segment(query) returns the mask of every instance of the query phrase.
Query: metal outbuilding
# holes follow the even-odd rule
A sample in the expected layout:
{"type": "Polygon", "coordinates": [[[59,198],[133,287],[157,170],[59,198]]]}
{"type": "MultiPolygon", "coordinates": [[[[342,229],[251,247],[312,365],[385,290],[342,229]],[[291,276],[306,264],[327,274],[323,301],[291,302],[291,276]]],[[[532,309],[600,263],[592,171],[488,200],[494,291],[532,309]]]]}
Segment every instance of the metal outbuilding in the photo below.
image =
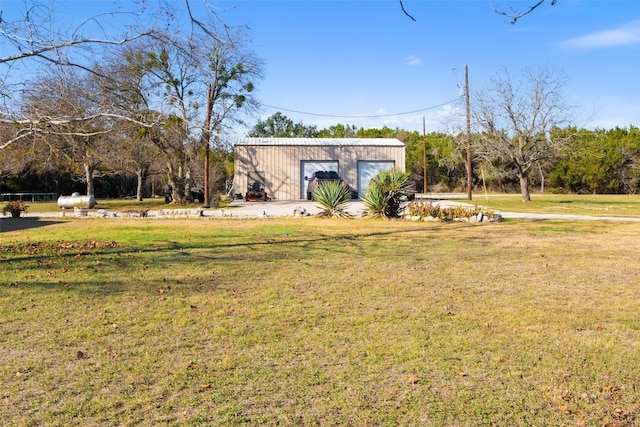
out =
{"type": "Polygon", "coordinates": [[[395,168],[405,171],[405,144],[397,139],[387,138],[240,138],[234,146],[235,168],[233,185],[235,193],[245,193],[248,186],[257,181],[262,184],[270,197],[281,200],[292,200],[306,198],[307,181],[304,179],[317,170],[332,170],[338,172],[345,181],[362,196],[372,178],[381,170],[395,168]]]}

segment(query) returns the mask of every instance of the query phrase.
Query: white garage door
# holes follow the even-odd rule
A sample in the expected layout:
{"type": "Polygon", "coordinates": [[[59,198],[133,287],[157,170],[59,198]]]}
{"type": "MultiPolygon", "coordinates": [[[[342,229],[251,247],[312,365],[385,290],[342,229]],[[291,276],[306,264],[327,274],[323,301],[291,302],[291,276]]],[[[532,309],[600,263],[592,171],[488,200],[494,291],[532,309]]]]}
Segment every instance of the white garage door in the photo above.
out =
{"type": "Polygon", "coordinates": [[[380,171],[392,169],[395,165],[395,161],[358,161],[358,193],[359,197],[363,196],[370,182],[380,171]]]}
{"type": "Polygon", "coordinates": [[[327,160],[325,161],[301,161],[301,175],[300,194],[300,198],[306,199],[306,192],[308,184],[308,181],[305,180],[305,177],[311,177],[312,174],[317,171],[334,171],[339,173],[339,165],[338,161],[327,160]]]}

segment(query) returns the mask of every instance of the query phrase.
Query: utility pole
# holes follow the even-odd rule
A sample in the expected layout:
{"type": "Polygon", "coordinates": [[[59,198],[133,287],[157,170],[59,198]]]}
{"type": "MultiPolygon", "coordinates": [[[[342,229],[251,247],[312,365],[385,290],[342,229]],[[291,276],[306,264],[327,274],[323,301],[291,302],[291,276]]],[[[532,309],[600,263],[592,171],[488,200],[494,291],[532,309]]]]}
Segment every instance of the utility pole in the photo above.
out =
{"type": "Polygon", "coordinates": [[[202,139],[205,145],[204,172],[204,207],[209,208],[211,204],[210,195],[209,180],[210,164],[209,166],[211,132],[210,127],[212,107],[212,88],[210,83],[208,86],[208,92],[207,109],[205,123],[203,131],[202,139]]]}
{"type": "Polygon", "coordinates": [[[428,171],[427,158],[426,135],[426,127],[425,118],[423,115],[423,194],[427,194],[428,190],[428,171]]]}
{"type": "Polygon", "coordinates": [[[469,66],[465,65],[465,94],[466,116],[466,161],[467,183],[467,196],[468,200],[472,200],[472,175],[471,152],[471,136],[470,113],[469,88],[468,75],[468,67],[469,66]]]}

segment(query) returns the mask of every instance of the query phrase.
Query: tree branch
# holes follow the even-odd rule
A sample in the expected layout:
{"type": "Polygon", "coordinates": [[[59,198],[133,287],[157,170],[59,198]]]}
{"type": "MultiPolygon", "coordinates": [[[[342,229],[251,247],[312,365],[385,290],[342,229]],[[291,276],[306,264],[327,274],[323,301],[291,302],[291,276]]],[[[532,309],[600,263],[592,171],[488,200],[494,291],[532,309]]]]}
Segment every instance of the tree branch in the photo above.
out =
{"type": "Polygon", "coordinates": [[[77,45],[96,44],[123,45],[124,44],[138,39],[153,34],[153,31],[148,31],[136,35],[130,38],[125,38],[121,40],[117,40],[89,39],[71,40],[60,43],[47,46],[37,50],[33,50],[25,52],[21,50],[19,54],[12,55],[4,57],[0,57],[0,64],[33,57],[40,57],[49,61],[51,61],[51,59],[44,56],[45,53],[66,48],[72,47],[77,45]]]}
{"type": "MultiPolygon", "coordinates": [[[[519,13],[509,13],[496,7],[493,0],[491,0],[491,6],[494,12],[500,15],[506,16],[511,18],[511,24],[515,24],[519,19],[533,12],[537,8],[547,1],[545,0],[539,0],[523,12],[519,13]]],[[[551,6],[554,6],[557,2],[557,0],[551,0],[551,6]]]]}
{"type": "Polygon", "coordinates": [[[399,0],[400,6],[403,13],[411,19],[411,20],[416,21],[416,19],[407,12],[405,8],[402,0],[399,0]]]}
{"type": "Polygon", "coordinates": [[[8,140],[0,146],[0,150],[4,149],[9,146],[13,143],[28,136],[32,134],[32,132],[27,132],[29,133],[23,133],[13,138],[8,140]]]}

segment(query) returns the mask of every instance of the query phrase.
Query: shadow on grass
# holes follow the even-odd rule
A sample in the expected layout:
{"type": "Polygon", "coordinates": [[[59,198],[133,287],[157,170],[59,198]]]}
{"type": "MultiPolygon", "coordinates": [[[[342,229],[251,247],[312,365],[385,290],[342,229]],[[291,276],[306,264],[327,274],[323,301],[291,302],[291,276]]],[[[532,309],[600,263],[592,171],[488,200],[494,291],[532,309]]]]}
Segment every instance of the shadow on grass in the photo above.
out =
{"type": "MultiPolygon", "coordinates": [[[[57,243],[38,249],[28,245],[24,249],[19,246],[6,252],[14,255],[0,259],[0,265],[7,263],[16,263],[32,261],[38,263],[55,257],[59,262],[70,264],[78,264],[80,260],[86,257],[116,257],[118,261],[125,264],[149,262],[143,258],[152,253],[154,262],[169,264],[190,264],[196,262],[243,262],[250,263],[271,262],[275,259],[298,258],[306,256],[318,256],[324,253],[343,253],[348,256],[369,256],[368,250],[362,246],[363,240],[374,238],[397,237],[402,239],[401,235],[420,233],[422,240],[426,238],[422,230],[411,229],[371,231],[338,235],[324,235],[308,237],[295,237],[285,234],[278,236],[270,235],[256,236],[254,240],[219,242],[205,239],[198,241],[181,242],[170,240],[142,246],[125,244],[115,247],[95,248],[91,247],[65,248],[58,250],[57,243]],[[288,247],[291,251],[281,252],[288,247]]],[[[55,224],[55,221],[46,222],[30,221],[33,227],[55,224]]],[[[438,233],[429,233],[429,239],[438,239],[438,233]]],[[[455,229],[463,225],[451,224],[455,229]]],[[[32,269],[40,267],[29,266],[32,269]]]]}
{"type": "MultiPolygon", "coordinates": [[[[89,249],[83,248],[76,248],[55,253],[55,257],[62,259],[77,259],[80,254],[84,256],[108,256],[158,254],[153,258],[157,261],[172,262],[181,259],[204,259],[238,261],[257,261],[252,251],[262,247],[274,247],[290,246],[301,250],[312,249],[334,252],[343,252],[346,243],[355,244],[362,239],[397,235],[416,232],[416,230],[394,230],[390,231],[367,232],[360,234],[348,234],[336,236],[294,237],[283,236],[279,237],[264,235],[251,241],[216,243],[206,240],[199,242],[181,242],[168,240],[157,246],[153,245],[139,246],[125,244],[116,248],[89,249]],[[220,250],[213,256],[192,252],[193,251],[213,251],[220,250]],[[247,248],[247,251],[229,253],[225,250],[239,249],[247,248]]],[[[24,253],[5,259],[0,259],[0,263],[44,260],[53,256],[52,248],[46,248],[41,252],[24,253]]],[[[56,224],[58,222],[52,221],[40,223],[46,225],[56,224]]],[[[23,227],[18,229],[24,229],[32,227],[23,227]]],[[[33,227],[37,226],[35,220],[33,227]]]]}
{"type": "MultiPolygon", "coordinates": [[[[420,233],[424,239],[425,229],[396,229],[381,231],[369,231],[361,233],[353,233],[337,235],[324,235],[309,237],[296,237],[287,233],[280,235],[266,235],[257,237],[251,241],[216,243],[205,239],[200,243],[191,241],[187,243],[172,241],[165,242],[166,246],[135,248],[130,248],[132,252],[140,253],[155,252],[159,254],[164,252],[176,255],[175,261],[179,256],[216,260],[229,260],[258,261],[263,260],[264,252],[259,251],[257,259],[254,251],[259,248],[274,247],[274,251],[268,254],[281,259],[285,254],[280,252],[280,248],[289,247],[303,251],[313,250],[320,252],[345,253],[352,255],[357,255],[352,251],[346,249],[348,245],[352,248],[359,245],[363,239],[390,237],[420,233]],[[195,253],[191,251],[204,251],[222,250],[212,256],[202,252],[195,253]],[[247,248],[246,251],[228,253],[224,250],[239,249],[247,248]]],[[[451,223],[446,226],[452,228],[465,228],[466,223],[451,223]]],[[[429,234],[435,239],[438,237],[437,230],[431,229],[429,234]]],[[[369,253],[363,249],[359,253],[365,256],[369,253]]],[[[291,257],[301,257],[297,253],[291,257]]]]}
{"type": "Polygon", "coordinates": [[[42,220],[38,217],[26,217],[22,218],[0,218],[0,232],[8,232],[17,231],[35,228],[44,227],[55,224],[59,223],[60,221],[42,220]]]}
{"type": "MultiPolygon", "coordinates": [[[[384,240],[404,240],[407,234],[416,234],[424,242],[439,237],[432,228],[426,236],[423,229],[394,229],[337,235],[293,236],[288,234],[255,236],[255,240],[223,241],[208,240],[183,242],[170,240],[142,246],[125,244],[117,247],[56,249],[56,244],[31,253],[32,247],[27,245],[23,253],[20,246],[16,247],[20,252],[12,252],[14,256],[0,257],[0,267],[9,263],[15,268],[29,270],[29,276],[5,284],[19,286],[35,287],[87,295],[102,296],[117,295],[126,289],[154,293],[156,287],[170,285],[194,292],[216,289],[219,285],[218,278],[211,276],[211,270],[222,271],[250,266],[257,271],[277,267],[277,262],[307,259],[325,259],[325,254],[339,253],[357,263],[359,258],[372,256],[369,244],[364,240],[380,238],[384,240]],[[96,277],[78,279],[73,271],[80,271],[83,278],[88,270],[95,270],[96,277]],[[176,279],[176,272],[191,271],[189,279],[176,279]],[[40,280],[50,275],[51,280],[40,280]]],[[[35,227],[55,223],[34,221],[23,221],[35,227]]],[[[461,224],[451,224],[449,229],[463,227],[461,224]]],[[[22,219],[14,222],[22,223],[22,219]]]]}

